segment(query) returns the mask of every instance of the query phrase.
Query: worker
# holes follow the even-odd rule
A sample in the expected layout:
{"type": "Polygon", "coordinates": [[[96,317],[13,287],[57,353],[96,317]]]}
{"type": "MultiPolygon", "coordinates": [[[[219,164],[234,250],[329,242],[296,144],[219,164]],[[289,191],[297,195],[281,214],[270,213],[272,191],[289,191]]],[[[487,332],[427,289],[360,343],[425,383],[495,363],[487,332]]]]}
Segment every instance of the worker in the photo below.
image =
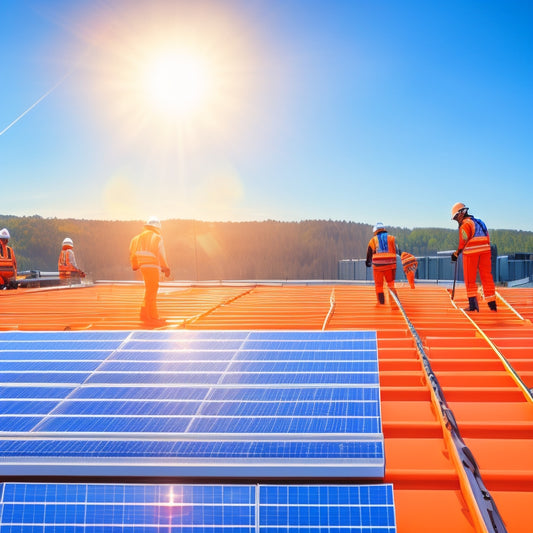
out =
{"type": "Polygon", "coordinates": [[[384,287],[385,280],[390,291],[395,291],[395,280],[398,248],[397,250],[394,236],[389,235],[382,222],[378,222],[373,228],[373,236],[369,242],[367,251],[366,264],[367,267],[373,267],[373,275],[378,302],[381,304],[385,304],[384,287]]]}
{"type": "Polygon", "coordinates": [[[135,271],[140,270],[145,284],[145,292],[143,304],[141,308],[140,315],[141,320],[146,323],[153,326],[162,326],[166,324],[166,320],[160,318],[157,309],[157,295],[159,284],[159,272],[162,271],[166,277],[170,277],[170,270],[167,262],[163,239],[161,235],[161,223],[159,219],[155,217],[150,217],[144,225],[144,230],[132,239],[129,250],[131,267],[135,271]]]}
{"type": "Polygon", "coordinates": [[[411,289],[415,289],[415,274],[418,266],[418,262],[416,258],[411,254],[405,251],[401,253],[402,266],[407,279],[411,288],[411,289]]]}
{"type": "Polygon", "coordinates": [[[76,283],[80,283],[80,278],[85,277],[85,274],[77,265],[73,248],[74,246],[72,239],[67,236],[62,242],[62,246],[58,260],[58,266],[59,276],[62,284],[76,283]]]}
{"type": "Polygon", "coordinates": [[[9,231],[5,228],[0,230],[0,290],[15,289],[18,287],[17,280],[17,268],[16,257],[12,247],[8,246],[10,235],[9,231]]]}
{"type": "Polygon", "coordinates": [[[483,290],[484,297],[491,311],[497,311],[495,285],[492,275],[490,236],[485,223],[469,214],[466,205],[460,202],[454,204],[451,210],[451,219],[457,221],[459,226],[459,242],[458,249],[452,253],[451,260],[457,262],[459,254],[463,253],[463,274],[469,305],[466,311],[479,311],[477,296],[478,291],[476,281],[478,270],[483,290]]]}

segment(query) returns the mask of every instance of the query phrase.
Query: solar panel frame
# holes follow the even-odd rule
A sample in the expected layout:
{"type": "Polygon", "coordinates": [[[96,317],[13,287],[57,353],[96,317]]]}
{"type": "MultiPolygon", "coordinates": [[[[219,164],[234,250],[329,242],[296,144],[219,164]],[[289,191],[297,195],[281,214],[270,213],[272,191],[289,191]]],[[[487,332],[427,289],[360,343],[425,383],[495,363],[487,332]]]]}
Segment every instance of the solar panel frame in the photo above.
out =
{"type": "Polygon", "coordinates": [[[0,522],[4,532],[32,530],[47,531],[160,531],[162,527],[174,531],[197,533],[219,531],[272,533],[276,532],[357,533],[396,533],[396,520],[392,485],[266,485],[262,484],[202,485],[90,484],[38,483],[5,483],[0,486],[0,522]]]}
{"type": "Polygon", "coordinates": [[[384,477],[384,454],[380,412],[376,332],[333,331],[329,332],[281,331],[185,331],[91,332],[64,332],[0,335],[1,351],[12,355],[5,365],[27,369],[16,373],[0,368],[0,450],[0,464],[6,475],[25,472],[35,475],[132,475],[184,476],[274,477],[384,477]],[[168,450],[195,449],[201,461],[193,456],[168,456],[168,450]],[[50,400],[51,411],[34,417],[29,405],[44,406],[50,400]],[[236,455],[222,456],[215,446],[223,442],[223,448],[237,450],[236,455]],[[22,413],[13,412],[17,407],[2,410],[2,405],[17,401],[22,413]],[[291,454],[282,458],[271,451],[277,446],[291,454]],[[256,449],[269,450],[269,456],[258,456],[256,449]],[[56,453],[42,442],[56,442],[56,453]],[[44,354],[52,354],[52,361],[41,361],[44,354]],[[82,361],[75,359],[77,344],[82,361]],[[35,373],[33,365],[38,364],[41,371],[35,373]],[[15,445],[26,438],[23,447],[15,445]],[[69,360],[56,354],[68,354],[69,360]],[[24,354],[19,360],[13,354],[24,354]],[[132,449],[136,460],[132,465],[132,449]]]}

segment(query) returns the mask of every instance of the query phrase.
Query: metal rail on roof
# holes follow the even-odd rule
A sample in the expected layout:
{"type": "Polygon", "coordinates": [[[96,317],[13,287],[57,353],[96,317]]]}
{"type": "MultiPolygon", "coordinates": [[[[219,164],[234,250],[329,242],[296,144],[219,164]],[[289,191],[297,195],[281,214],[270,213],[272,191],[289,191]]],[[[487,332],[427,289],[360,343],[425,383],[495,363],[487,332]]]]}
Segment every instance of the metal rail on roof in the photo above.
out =
{"type": "Polygon", "coordinates": [[[330,297],[330,307],[327,316],[326,316],[323,324],[321,328],[323,332],[325,330],[334,311],[335,307],[335,290],[333,287],[330,297]]]}
{"type": "Polygon", "coordinates": [[[494,533],[507,533],[506,528],[492,496],[485,486],[477,463],[472,453],[465,443],[461,435],[454,415],[445,398],[444,393],[432,368],[428,357],[424,350],[422,342],[416,330],[407,315],[396,293],[390,290],[390,295],[394,300],[403,316],[415,341],[417,350],[422,360],[425,373],[434,393],[442,419],[454,445],[461,465],[462,466],[477,506],[479,513],[487,532],[494,533]]]}
{"type": "Polygon", "coordinates": [[[496,291],[496,296],[514,313],[515,313],[517,317],[521,320],[526,320],[512,305],[508,303],[498,291],[496,291]]]}
{"type": "MultiPolygon", "coordinates": [[[[489,345],[501,361],[507,371],[523,393],[527,401],[533,403],[533,393],[523,381],[512,365],[489,337],[464,309],[460,309],[462,313],[466,316],[478,332],[489,345]]],[[[457,308],[456,304],[452,300],[452,304],[457,308]]],[[[513,308],[504,301],[511,309],[513,308]]]]}
{"type": "Polygon", "coordinates": [[[250,293],[255,289],[255,285],[244,292],[242,292],[235,296],[231,297],[224,301],[220,302],[209,309],[201,313],[190,318],[186,318],[180,323],[178,327],[182,328],[194,323],[204,317],[210,314],[220,308],[250,293]]]}

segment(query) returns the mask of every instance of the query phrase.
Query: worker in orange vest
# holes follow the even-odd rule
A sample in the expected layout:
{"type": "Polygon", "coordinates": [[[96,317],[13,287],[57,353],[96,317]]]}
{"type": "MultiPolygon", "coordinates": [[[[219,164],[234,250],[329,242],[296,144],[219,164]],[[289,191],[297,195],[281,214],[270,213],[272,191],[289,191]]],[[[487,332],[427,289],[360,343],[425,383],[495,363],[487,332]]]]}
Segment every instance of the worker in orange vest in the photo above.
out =
{"type": "Polygon", "coordinates": [[[134,271],[140,270],[144,279],[145,287],[145,292],[143,304],[141,308],[140,315],[141,320],[153,326],[162,326],[166,324],[166,320],[160,319],[157,308],[157,295],[159,284],[159,272],[162,271],[166,277],[170,277],[170,269],[167,262],[163,239],[161,235],[161,223],[157,217],[150,217],[144,225],[144,230],[132,239],[129,250],[131,265],[134,271]]]}
{"type": "Polygon", "coordinates": [[[61,249],[58,260],[58,266],[59,276],[62,284],[66,284],[72,282],[79,283],[81,278],[85,277],[85,274],[77,265],[73,248],[74,246],[72,239],[68,237],[63,240],[61,249]]]}
{"type": "Polygon", "coordinates": [[[418,263],[416,259],[413,255],[405,251],[401,253],[402,266],[405,274],[411,288],[411,289],[415,289],[415,275],[418,265],[418,263]]]}
{"type": "Polygon", "coordinates": [[[0,290],[11,289],[15,289],[18,287],[17,282],[17,268],[16,257],[12,247],[8,246],[10,235],[9,231],[5,228],[0,230],[0,290]]]}
{"type": "Polygon", "coordinates": [[[384,282],[385,280],[390,291],[395,291],[396,260],[398,251],[396,245],[394,236],[388,234],[383,224],[379,222],[373,227],[373,236],[369,242],[367,251],[366,264],[367,267],[373,267],[373,275],[377,297],[380,304],[385,304],[384,289],[384,282]]]}
{"type": "Polygon", "coordinates": [[[459,254],[463,253],[463,273],[469,305],[467,311],[479,311],[476,278],[478,270],[482,285],[484,297],[491,311],[497,311],[495,285],[492,275],[492,269],[490,239],[489,233],[484,222],[470,215],[464,203],[453,204],[451,211],[451,219],[457,221],[459,226],[459,245],[457,250],[452,253],[452,261],[457,261],[459,254]]]}

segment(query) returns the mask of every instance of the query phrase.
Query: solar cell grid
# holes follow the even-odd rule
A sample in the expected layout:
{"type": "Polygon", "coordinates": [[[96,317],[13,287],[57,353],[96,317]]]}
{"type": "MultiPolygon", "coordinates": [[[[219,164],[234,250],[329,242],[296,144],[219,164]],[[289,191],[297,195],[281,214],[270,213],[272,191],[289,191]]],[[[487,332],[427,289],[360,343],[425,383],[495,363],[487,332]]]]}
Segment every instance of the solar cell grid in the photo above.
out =
{"type": "Polygon", "coordinates": [[[132,485],[110,484],[52,484],[8,483],[1,486],[0,518],[1,530],[6,532],[23,531],[62,531],[93,530],[118,531],[160,531],[162,527],[174,530],[202,533],[209,531],[256,532],[321,532],[392,533],[396,531],[392,485],[316,485],[132,485]]]}
{"type": "Polygon", "coordinates": [[[66,360],[70,361],[93,360],[102,361],[112,354],[114,350],[102,350],[98,349],[90,350],[38,350],[28,349],[15,351],[17,350],[1,350],[2,358],[5,361],[11,360],[16,361],[32,360],[35,361],[42,361],[43,354],[47,360],[58,361],[66,360]]]}
{"type": "Polygon", "coordinates": [[[2,344],[2,350],[19,351],[30,351],[34,353],[44,352],[47,353],[52,349],[56,351],[64,351],[75,352],[79,349],[85,351],[89,350],[96,351],[100,351],[104,350],[111,351],[120,347],[122,341],[106,340],[96,340],[86,339],[80,340],[69,338],[53,340],[40,340],[37,338],[34,340],[25,340],[21,341],[15,340],[5,340],[1,334],[0,337],[2,344]]]}
{"type": "Polygon", "coordinates": [[[280,459],[301,458],[343,459],[349,461],[361,459],[368,459],[379,461],[383,454],[383,443],[374,441],[359,442],[349,441],[290,441],[286,440],[244,441],[207,441],[198,439],[187,441],[140,441],[132,440],[122,441],[82,440],[78,439],[57,441],[36,439],[30,441],[4,440],[2,453],[5,458],[34,455],[49,457],[57,454],[63,457],[123,457],[134,458],[141,457],[174,458],[178,456],[184,458],[276,458],[280,459]]]}
{"type": "Polygon", "coordinates": [[[38,400],[48,398],[63,398],[73,391],[74,387],[44,386],[6,386],[4,383],[4,386],[0,388],[0,399],[32,398],[38,400]]]}
{"type": "MultiPolygon", "coordinates": [[[[256,459],[249,469],[273,477],[283,471],[273,446],[262,446],[267,439],[277,443],[286,440],[310,445],[291,448],[291,461],[297,449],[306,450],[291,475],[299,468],[318,476],[381,477],[384,471],[376,339],[375,332],[340,331],[328,332],[280,331],[276,332],[136,331],[109,337],[98,332],[72,336],[70,332],[18,337],[9,331],[9,344],[26,345],[17,352],[31,354],[33,358],[5,360],[0,365],[0,437],[0,454],[21,458],[20,468],[34,469],[56,460],[59,471],[67,472],[61,457],[82,457],[82,450],[86,450],[85,464],[77,464],[78,471],[88,475],[109,465],[109,475],[126,472],[118,458],[126,460],[133,449],[137,457],[162,458],[168,469],[168,450],[196,449],[204,457],[217,457],[194,467],[198,476],[246,475],[247,465],[231,463],[249,453],[256,459]],[[113,343],[113,349],[87,348],[102,343],[113,343]],[[13,443],[13,434],[28,443],[17,448],[13,443]],[[44,435],[57,444],[55,448],[42,445],[44,435]],[[47,356],[58,353],[70,354],[68,361],[47,356]],[[316,439],[332,443],[330,448],[318,446],[316,439]],[[215,453],[215,441],[229,441],[215,453]],[[58,400],[46,402],[50,390],[60,391],[50,396],[58,400]],[[260,458],[255,451],[261,447],[267,455],[260,458]],[[221,449],[228,454],[224,464],[221,449]],[[354,446],[345,446],[348,439],[354,442],[354,446]],[[372,453],[368,453],[368,443],[373,444],[372,453]],[[95,360],[87,359],[87,354],[94,354],[95,360]],[[114,451],[106,442],[115,442],[114,451]],[[275,457],[277,464],[267,463],[275,457]]],[[[190,460],[193,455],[176,456],[168,475],[191,475],[194,470],[190,460]]],[[[153,463],[141,461],[133,466],[146,475],[153,463]]],[[[5,467],[17,470],[16,460],[5,467]]],[[[3,343],[0,350],[15,353],[3,343]]],[[[155,471],[160,473],[163,467],[156,463],[155,471]]]]}
{"type": "MultiPolygon", "coordinates": [[[[236,355],[235,360],[240,360],[259,361],[263,360],[274,361],[280,360],[281,361],[301,360],[312,361],[330,361],[334,360],[347,361],[353,361],[354,350],[350,349],[330,350],[280,350],[276,351],[255,349],[257,350],[240,349],[236,355]]],[[[376,349],[369,349],[365,348],[357,351],[357,360],[374,360],[376,349]]]]}

